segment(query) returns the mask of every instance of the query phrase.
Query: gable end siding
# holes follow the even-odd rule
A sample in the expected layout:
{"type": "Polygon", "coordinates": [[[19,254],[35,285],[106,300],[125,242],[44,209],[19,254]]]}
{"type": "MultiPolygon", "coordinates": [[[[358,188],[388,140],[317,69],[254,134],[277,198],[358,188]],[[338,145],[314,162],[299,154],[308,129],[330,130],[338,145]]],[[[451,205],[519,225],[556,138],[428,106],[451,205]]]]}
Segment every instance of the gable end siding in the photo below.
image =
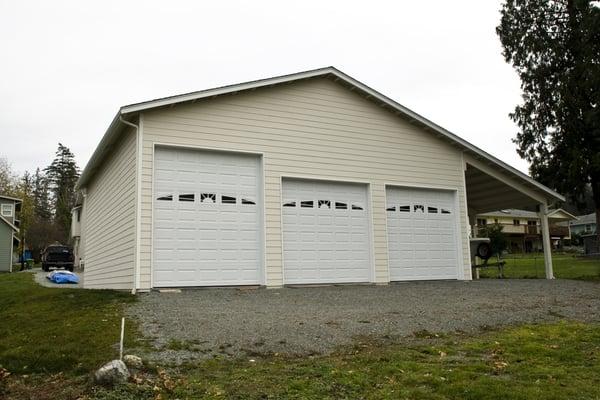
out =
{"type": "Polygon", "coordinates": [[[2,221],[0,221],[0,272],[10,272],[12,265],[12,257],[13,229],[6,224],[2,221]]]}
{"type": "Polygon", "coordinates": [[[135,254],[136,179],[136,135],[134,129],[128,129],[123,135],[120,141],[114,145],[112,154],[104,161],[101,167],[86,188],[87,193],[84,201],[82,223],[82,238],[85,250],[84,287],[92,288],[132,289],[133,285],[135,254]]]}

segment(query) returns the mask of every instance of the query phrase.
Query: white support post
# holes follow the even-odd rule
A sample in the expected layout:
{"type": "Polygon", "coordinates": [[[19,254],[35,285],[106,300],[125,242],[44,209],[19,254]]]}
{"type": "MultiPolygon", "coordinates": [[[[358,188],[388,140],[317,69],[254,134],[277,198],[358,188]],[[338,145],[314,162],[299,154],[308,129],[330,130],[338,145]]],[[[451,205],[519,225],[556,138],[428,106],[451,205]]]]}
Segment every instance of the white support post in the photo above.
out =
{"type": "Polygon", "coordinates": [[[538,215],[541,221],[542,239],[543,251],[544,255],[545,271],[546,279],[554,279],[553,270],[552,260],[550,235],[549,231],[548,214],[548,207],[546,203],[543,203],[539,205],[540,209],[538,215]]]}

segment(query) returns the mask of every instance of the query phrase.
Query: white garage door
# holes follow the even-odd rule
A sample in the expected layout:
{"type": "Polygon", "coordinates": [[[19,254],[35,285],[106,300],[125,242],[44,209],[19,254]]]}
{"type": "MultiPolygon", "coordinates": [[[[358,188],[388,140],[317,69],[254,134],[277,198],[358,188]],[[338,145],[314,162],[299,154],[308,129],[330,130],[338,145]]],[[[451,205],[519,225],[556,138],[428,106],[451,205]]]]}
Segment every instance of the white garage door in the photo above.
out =
{"type": "Polygon", "coordinates": [[[261,280],[261,208],[259,158],[254,156],[170,148],[156,148],[154,166],[153,273],[154,287],[185,286],[210,286],[259,284],[261,280]]]}
{"type": "Polygon", "coordinates": [[[284,283],[290,284],[360,282],[367,282],[371,280],[370,241],[370,226],[367,199],[367,186],[363,185],[331,182],[285,179],[283,184],[282,212],[283,218],[284,274],[284,283]]]}
{"type": "Polygon", "coordinates": [[[457,279],[458,265],[458,243],[456,237],[456,215],[454,193],[450,191],[387,187],[386,191],[387,203],[388,249],[390,280],[394,281],[411,280],[457,279]]]}

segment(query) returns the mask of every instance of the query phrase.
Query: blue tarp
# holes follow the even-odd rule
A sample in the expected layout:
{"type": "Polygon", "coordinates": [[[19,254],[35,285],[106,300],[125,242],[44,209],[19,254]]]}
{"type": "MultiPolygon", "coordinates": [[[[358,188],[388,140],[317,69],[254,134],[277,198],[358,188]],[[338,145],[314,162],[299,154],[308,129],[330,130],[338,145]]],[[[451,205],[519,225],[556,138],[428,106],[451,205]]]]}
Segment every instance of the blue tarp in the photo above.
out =
{"type": "Polygon", "coordinates": [[[79,283],[79,277],[75,274],[69,271],[52,271],[47,275],[47,279],[48,279],[54,283],[60,284],[67,283],[79,283]]]}

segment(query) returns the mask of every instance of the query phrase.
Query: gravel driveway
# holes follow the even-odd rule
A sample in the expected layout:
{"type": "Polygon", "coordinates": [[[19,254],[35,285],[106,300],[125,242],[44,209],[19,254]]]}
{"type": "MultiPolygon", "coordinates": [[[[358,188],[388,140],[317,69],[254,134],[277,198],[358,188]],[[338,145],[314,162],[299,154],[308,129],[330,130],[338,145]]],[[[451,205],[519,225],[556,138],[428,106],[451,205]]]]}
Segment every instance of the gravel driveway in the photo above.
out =
{"type": "Polygon", "coordinates": [[[423,330],[431,332],[476,331],[484,327],[530,322],[549,321],[565,318],[586,321],[600,321],[600,284],[580,281],[558,280],[483,280],[468,282],[420,282],[395,284],[387,286],[339,286],[249,290],[221,289],[184,290],[180,293],[152,293],[141,294],[138,302],[128,309],[129,316],[139,319],[142,330],[158,349],[151,357],[161,361],[178,362],[190,358],[207,358],[217,356],[252,356],[257,354],[276,353],[303,355],[327,353],[342,345],[351,343],[358,336],[396,339],[423,330]]]}

